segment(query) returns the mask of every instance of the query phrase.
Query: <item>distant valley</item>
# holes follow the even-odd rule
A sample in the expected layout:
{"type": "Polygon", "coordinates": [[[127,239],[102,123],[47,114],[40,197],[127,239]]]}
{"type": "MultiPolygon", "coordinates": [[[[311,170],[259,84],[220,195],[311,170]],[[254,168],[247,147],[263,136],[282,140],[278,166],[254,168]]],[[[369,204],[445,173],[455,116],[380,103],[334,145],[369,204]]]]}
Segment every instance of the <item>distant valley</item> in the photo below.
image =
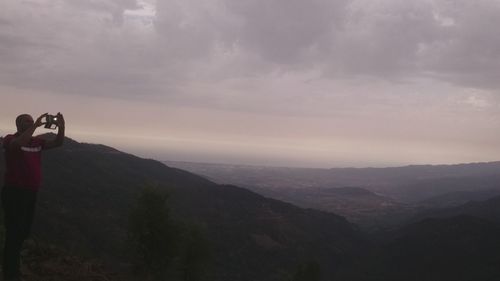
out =
{"type": "Polygon", "coordinates": [[[464,164],[456,165],[429,165],[388,168],[345,168],[325,169],[303,168],[269,167],[182,162],[164,162],[170,166],[177,167],[197,174],[219,183],[238,185],[268,197],[292,203],[305,208],[314,208],[339,214],[358,224],[369,228],[397,224],[427,209],[453,207],[472,201],[481,201],[500,195],[500,162],[464,164]]]}

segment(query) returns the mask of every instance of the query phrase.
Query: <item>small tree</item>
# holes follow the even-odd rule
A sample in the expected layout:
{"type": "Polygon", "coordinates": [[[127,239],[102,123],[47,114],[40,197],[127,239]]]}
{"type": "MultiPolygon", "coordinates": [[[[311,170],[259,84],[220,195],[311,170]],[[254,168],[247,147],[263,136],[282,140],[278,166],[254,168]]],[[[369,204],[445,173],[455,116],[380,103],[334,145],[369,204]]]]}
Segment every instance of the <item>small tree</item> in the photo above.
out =
{"type": "Polygon", "coordinates": [[[142,190],[138,197],[135,205],[132,209],[129,216],[128,239],[134,262],[137,270],[146,276],[142,278],[155,279],[159,280],[165,278],[168,267],[176,252],[175,233],[176,235],[175,226],[169,216],[169,210],[167,204],[168,195],[157,186],[146,186],[142,190]]]}

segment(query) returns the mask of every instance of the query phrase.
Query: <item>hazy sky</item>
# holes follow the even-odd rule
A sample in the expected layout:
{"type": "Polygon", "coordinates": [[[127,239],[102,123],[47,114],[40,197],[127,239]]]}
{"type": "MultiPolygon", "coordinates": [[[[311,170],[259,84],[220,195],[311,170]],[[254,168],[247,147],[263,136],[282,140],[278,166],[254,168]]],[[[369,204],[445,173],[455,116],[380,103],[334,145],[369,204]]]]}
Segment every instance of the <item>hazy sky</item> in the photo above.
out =
{"type": "Polygon", "coordinates": [[[476,162],[500,160],[500,37],[497,29],[500,25],[500,0],[161,0],[155,1],[109,0],[2,0],[0,4],[0,135],[14,131],[14,118],[20,113],[64,112],[67,122],[67,135],[79,141],[103,143],[132,153],[161,160],[175,160],[317,167],[362,166],[391,166],[407,164],[476,162]]]}

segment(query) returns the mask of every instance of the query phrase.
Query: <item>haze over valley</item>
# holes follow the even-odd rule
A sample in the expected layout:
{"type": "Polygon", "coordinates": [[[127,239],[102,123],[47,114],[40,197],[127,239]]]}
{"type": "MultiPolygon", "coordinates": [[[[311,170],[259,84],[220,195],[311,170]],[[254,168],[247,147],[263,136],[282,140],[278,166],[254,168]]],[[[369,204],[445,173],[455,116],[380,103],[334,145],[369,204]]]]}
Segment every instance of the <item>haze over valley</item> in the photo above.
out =
{"type": "Polygon", "coordinates": [[[166,161],[167,165],[184,169],[202,176],[221,184],[232,184],[245,187],[262,195],[292,203],[303,207],[323,210],[340,214],[355,222],[372,227],[385,225],[408,218],[425,209],[452,207],[464,204],[470,201],[481,201],[500,195],[500,162],[447,165],[429,165],[383,168],[342,168],[320,169],[232,165],[166,161]]]}

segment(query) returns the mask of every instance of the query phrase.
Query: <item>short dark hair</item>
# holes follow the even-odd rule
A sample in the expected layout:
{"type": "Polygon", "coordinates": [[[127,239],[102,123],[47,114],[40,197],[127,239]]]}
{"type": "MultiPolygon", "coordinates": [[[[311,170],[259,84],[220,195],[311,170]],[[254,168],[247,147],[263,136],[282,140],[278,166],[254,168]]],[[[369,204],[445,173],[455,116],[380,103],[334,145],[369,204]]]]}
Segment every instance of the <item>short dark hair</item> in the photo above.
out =
{"type": "Polygon", "coordinates": [[[32,118],[31,115],[27,114],[22,114],[16,117],[16,126],[19,130],[20,123],[23,118],[28,117],[32,118]]]}

